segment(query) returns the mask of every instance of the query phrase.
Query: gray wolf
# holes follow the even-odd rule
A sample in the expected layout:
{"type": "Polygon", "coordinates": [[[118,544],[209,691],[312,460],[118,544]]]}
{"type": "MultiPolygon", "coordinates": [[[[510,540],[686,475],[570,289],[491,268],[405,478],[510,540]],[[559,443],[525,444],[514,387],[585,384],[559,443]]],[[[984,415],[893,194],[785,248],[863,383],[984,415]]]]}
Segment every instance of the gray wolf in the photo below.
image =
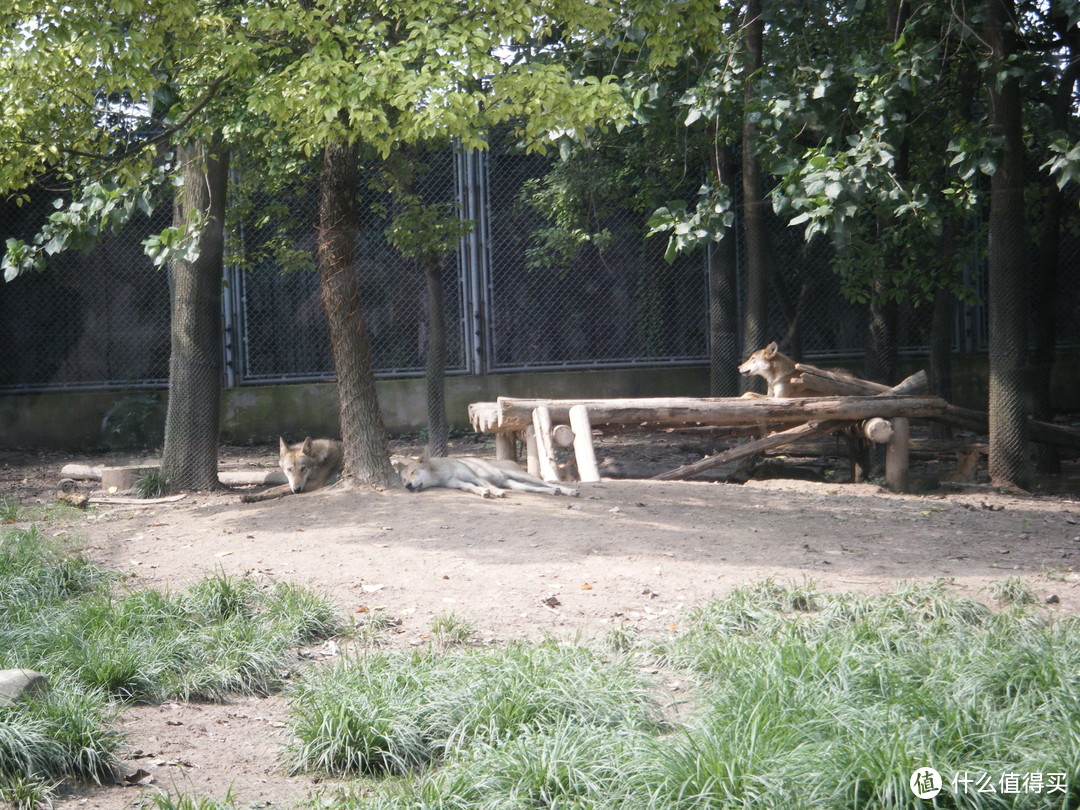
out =
{"type": "Polygon", "coordinates": [[[823,396],[824,392],[818,391],[805,384],[792,382],[792,378],[797,374],[794,360],[779,352],[777,343],[773,341],[765,347],[752,353],[748,359],[737,368],[743,376],[762,376],[767,382],[767,396],[772,397],[790,398],[823,396]]]}
{"type": "Polygon", "coordinates": [[[343,452],[341,442],[328,439],[314,439],[307,437],[301,442],[291,445],[279,436],[280,457],[279,463],[289,483],[257,494],[241,496],[242,502],[255,502],[295,494],[309,492],[325,486],[340,476],[343,469],[343,452]]]}
{"type": "Polygon", "coordinates": [[[460,489],[486,497],[504,497],[506,489],[573,496],[579,495],[577,490],[544,481],[525,472],[514,461],[486,459],[475,457],[451,457],[426,459],[422,457],[406,464],[400,474],[407,490],[414,492],[435,487],[460,489]]]}

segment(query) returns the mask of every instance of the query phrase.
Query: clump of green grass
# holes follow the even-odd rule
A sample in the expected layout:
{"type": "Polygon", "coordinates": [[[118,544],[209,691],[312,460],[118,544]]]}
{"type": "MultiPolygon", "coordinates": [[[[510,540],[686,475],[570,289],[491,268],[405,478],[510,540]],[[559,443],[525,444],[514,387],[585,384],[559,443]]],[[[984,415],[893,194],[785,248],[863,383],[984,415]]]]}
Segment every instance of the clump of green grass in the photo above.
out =
{"type": "Polygon", "coordinates": [[[291,649],[334,634],[341,626],[333,608],[323,598],[291,585],[258,586],[251,578],[212,577],[175,596],[150,590],[116,594],[114,576],[33,527],[0,532],[0,669],[29,668],[45,674],[52,688],[43,696],[0,708],[0,799],[32,807],[64,779],[100,779],[112,769],[119,738],[112,725],[117,706],[125,700],[218,699],[232,693],[265,694],[280,689],[296,664],[291,649]]]}
{"type": "Polygon", "coordinates": [[[991,585],[988,590],[992,597],[1000,603],[1011,605],[1019,605],[1034,604],[1039,601],[1035,593],[1020,577],[1012,576],[996,582],[991,585]]]}
{"type": "Polygon", "coordinates": [[[0,523],[16,523],[20,518],[20,513],[21,509],[18,501],[12,498],[5,498],[0,501],[0,523]]]}
{"type": "Polygon", "coordinates": [[[134,486],[136,496],[144,499],[157,498],[168,494],[171,490],[171,484],[166,474],[161,469],[148,469],[135,481],[134,486]]]}
{"type": "Polygon", "coordinates": [[[436,640],[445,647],[466,645],[477,635],[475,625],[468,621],[452,613],[447,615],[438,616],[433,619],[431,629],[436,640]]]}
{"type": "Polygon", "coordinates": [[[495,651],[385,653],[343,662],[332,669],[307,673],[292,691],[295,722],[292,754],[297,771],[317,770],[337,774],[360,773],[402,773],[478,744],[495,744],[564,720],[591,727],[656,728],[659,723],[650,692],[640,675],[624,663],[604,662],[587,649],[546,644],[533,647],[518,645],[495,651]]]}

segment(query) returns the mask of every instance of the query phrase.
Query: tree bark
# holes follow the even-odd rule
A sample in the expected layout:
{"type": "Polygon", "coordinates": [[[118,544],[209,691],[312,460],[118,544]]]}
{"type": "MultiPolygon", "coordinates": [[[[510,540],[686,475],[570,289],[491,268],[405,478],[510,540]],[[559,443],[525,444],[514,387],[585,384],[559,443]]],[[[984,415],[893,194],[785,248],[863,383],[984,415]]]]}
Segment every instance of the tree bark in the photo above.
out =
{"type": "Polygon", "coordinates": [[[987,75],[991,128],[1004,138],[1000,164],[991,179],[988,264],[989,364],[989,473],[994,484],[1029,488],[1030,472],[1027,456],[1029,434],[1027,421],[1031,391],[1027,357],[1027,287],[1030,279],[1026,271],[1024,220],[1024,151],[1020,87],[1016,78],[1008,74],[1008,60],[1015,51],[1015,6],[1013,0],[987,0],[985,8],[984,37],[990,48],[990,63],[987,75]]]}
{"type": "MultiPolygon", "coordinates": [[[[749,110],[756,101],[756,74],[763,65],[763,40],[764,28],[760,0],[748,0],[745,18],[745,47],[744,116],[742,148],[743,198],[743,223],[747,270],[743,333],[743,354],[749,354],[768,343],[767,300],[769,272],[763,175],[757,153],[757,128],[749,114],[749,110]]],[[[747,390],[753,390],[748,378],[743,378],[747,390]]]]}
{"type": "Polygon", "coordinates": [[[222,367],[221,340],[221,301],[225,206],[228,178],[228,156],[219,138],[178,147],[178,158],[184,184],[174,197],[173,222],[176,227],[190,226],[199,215],[205,221],[198,239],[199,255],[192,261],[177,259],[169,263],[171,338],[169,388],[161,472],[172,490],[208,490],[220,486],[217,469],[222,367]]]}
{"type": "Polygon", "coordinates": [[[356,198],[359,176],[359,154],[355,145],[334,142],[325,145],[320,180],[319,225],[317,251],[320,292],[327,320],[338,389],[340,422],[346,473],[358,482],[378,487],[396,484],[397,478],[389,462],[389,449],[378,403],[368,331],[362,310],[359,282],[355,268],[356,236],[359,229],[356,198]]]}

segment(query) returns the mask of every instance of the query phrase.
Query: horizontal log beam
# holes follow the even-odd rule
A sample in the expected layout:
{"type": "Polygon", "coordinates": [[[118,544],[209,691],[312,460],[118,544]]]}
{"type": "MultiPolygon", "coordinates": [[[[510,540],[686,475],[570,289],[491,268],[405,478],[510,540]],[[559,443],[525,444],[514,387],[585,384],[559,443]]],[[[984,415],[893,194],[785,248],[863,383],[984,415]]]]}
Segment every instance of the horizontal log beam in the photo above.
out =
{"type": "Polygon", "coordinates": [[[826,419],[858,421],[875,417],[888,418],[900,417],[927,418],[943,414],[949,405],[938,397],[886,396],[864,397],[760,398],[661,398],[562,400],[499,398],[497,404],[498,430],[520,430],[532,423],[532,411],[541,404],[549,408],[553,421],[567,422],[570,406],[586,405],[593,427],[607,425],[653,427],[700,425],[727,427],[750,425],[796,423],[826,419]]]}

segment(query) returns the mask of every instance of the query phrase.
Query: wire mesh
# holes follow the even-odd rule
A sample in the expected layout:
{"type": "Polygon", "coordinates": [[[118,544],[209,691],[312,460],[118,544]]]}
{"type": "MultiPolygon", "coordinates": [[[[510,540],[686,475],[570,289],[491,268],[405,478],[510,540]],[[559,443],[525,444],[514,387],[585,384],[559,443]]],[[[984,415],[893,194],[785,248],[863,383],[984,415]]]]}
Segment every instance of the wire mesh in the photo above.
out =
{"type": "MultiPolygon", "coordinates": [[[[522,186],[551,169],[551,159],[495,150],[474,193],[481,194],[482,225],[467,248],[447,256],[443,271],[449,373],[584,368],[704,362],[708,355],[706,261],[701,253],[665,263],[662,237],[643,238],[644,225],[630,207],[613,211],[605,224],[613,239],[602,251],[586,246],[566,261],[535,261],[542,218],[523,201],[522,186]]],[[[169,328],[167,276],[144,255],[141,242],[168,225],[169,206],[161,205],[155,214],[103,239],[91,253],[62,253],[48,257],[48,269],[0,285],[0,394],[52,390],[162,387],[168,380],[169,328]]],[[[237,207],[228,231],[227,324],[229,379],[240,385],[333,378],[333,370],[314,266],[316,191],[313,177],[290,188],[255,192],[249,208],[237,207]]],[[[866,306],[845,300],[834,272],[836,244],[824,238],[805,244],[800,231],[774,222],[770,330],[779,341],[790,335],[792,353],[807,359],[860,356],[866,345],[866,306]]],[[[423,376],[427,341],[426,294],[423,271],[392,248],[385,237],[392,204],[385,192],[365,182],[359,201],[362,223],[357,264],[377,374],[423,376]]],[[[1061,240],[1055,316],[1058,346],[1080,346],[1080,210],[1072,188],[1061,240]]],[[[417,190],[431,202],[452,203],[463,194],[462,168],[449,149],[425,156],[428,169],[418,180],[417,190]]],[[[23,208],[0,202],[0,237],[30,238],[50,211],[54,195],[40,194],[23,208]]],[[[926,353],[933,307],[900,303],[897,344],[902,353],[926,353]]],[[[953,349],[964,352],[986,351],[986,307],[977,303],[956,305],[953,349]]],[[[983,283],[981,267],[971,266],[969,278],[978,291],[983,283]]]]}
{"type": "Polygon", "coordinates": [[[601,227],[612,236],[602,248],[588,242],[553,259],[537,236],[546,223],[522,193],[527,180],[543,175],[551,167],[551,158],[497,151],[491,158],[490,293],[491,369],[502,371],[559,367],[617,366],[663,361],[701,362],[707,355],[707,273],[703,255],[684,257],[669,265],[663,258],[664,241],[659,238],[646,239],[643,223],[628,207],[606,211],[601,227]]]}

